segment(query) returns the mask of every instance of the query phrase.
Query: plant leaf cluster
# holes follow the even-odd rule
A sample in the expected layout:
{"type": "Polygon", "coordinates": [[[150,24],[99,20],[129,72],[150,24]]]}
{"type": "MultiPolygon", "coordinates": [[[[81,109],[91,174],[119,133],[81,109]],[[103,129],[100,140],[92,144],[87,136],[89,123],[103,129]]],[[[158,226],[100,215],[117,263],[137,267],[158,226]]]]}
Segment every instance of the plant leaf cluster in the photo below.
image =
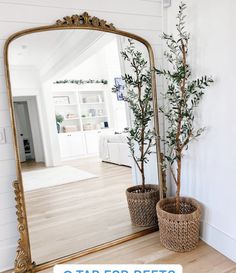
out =
{"type": "Polygon", "coordinates": [[[62,123],[64,119],[64,117],[62,115],[58,114],[56,114],[56,122],[58,123],[62,123]]]}

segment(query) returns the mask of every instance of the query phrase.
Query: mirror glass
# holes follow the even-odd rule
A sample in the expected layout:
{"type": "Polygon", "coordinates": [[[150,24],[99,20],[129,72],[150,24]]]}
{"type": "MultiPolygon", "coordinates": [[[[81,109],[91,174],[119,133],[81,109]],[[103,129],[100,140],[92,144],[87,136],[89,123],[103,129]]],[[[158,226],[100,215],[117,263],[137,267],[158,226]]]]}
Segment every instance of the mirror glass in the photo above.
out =
{"type": "MultiPolygon", "coordinates": [[[[25,199],[32,259],[39,264],[80,251],[147,229],[147,227],[134,226],[131,222],[125,192],[127,188],[140,182],[140,176],[131,156],[127,142],[127,135],[124,129],[132,125],[132,114],[124,98],[126,90],[122,77],[126,73],[132,73],[130,67],[124,61],[121,55],[128,43],[128,38],[114,34],[91,30],[71,29],[40,32],[23,36],[15,40],[10,44],[8,57],[19,152],[25,199]],[[114,86],[118,87],[115,92],[112,90],[114,86]]],[[[146,180],[150,184],[157,184],[156,153],[150,155],[151,159],[146,168],[146,180]]],[[[136,47],[143,55],[149,64],[148,52],[145,46],[137,41],[133,41],[136,47]]]]}

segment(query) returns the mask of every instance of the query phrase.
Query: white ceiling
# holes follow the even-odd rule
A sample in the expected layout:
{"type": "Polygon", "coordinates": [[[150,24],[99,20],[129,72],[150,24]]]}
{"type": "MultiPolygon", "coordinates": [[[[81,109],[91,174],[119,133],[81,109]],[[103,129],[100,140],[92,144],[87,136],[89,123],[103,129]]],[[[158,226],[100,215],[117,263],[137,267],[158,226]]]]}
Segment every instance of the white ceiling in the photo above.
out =
{"type": "Polygon", "coordinates": [[[41,70],[49,69],[49,67],[54,65],[61,59],[65,58],[68,53],[77,48],[78,48],[77,52],[82,51],[92,43],[104,34],[98,31],[80,30],[58,30],[56,31],[50,31],[34,33],[32,34],[23,36],[15,40],[10,44],[9,51],[9,66],[34,66],[36,69],[41,70]]]}
{"type": "MultiPolygon", "coordinates": [[[[23,36],[13,41],[10,45],[8,59],[9,59],[10,71],[16,69],[37,69],[41,80],[43,82],[55,80],[55,78],[61,77],[71,71],[77,66],[106,46],[108,42],[121,36],[114,34],[91,30],[71,29],[64,30],[59,30],[39,32],[23,36]]],[[[146,47],[142,43],[137,43],[136,47],[142,51],[147,53],[146,47]]],[[[119,40],[124,46],[127,41],[127,37],[119,40]]]]}
{"type": "Polygon", "coordinates": [[[48,58],[50,56],[60,40],[67,33],[63,32],[54,31],[56,32],[47,31],[47,32],[30,34],[30,35],[23,36],[14,41],[10,44],[9,51],[9,65],[23,65],[32,66],[34,65],[41,66],[48,58]]]}

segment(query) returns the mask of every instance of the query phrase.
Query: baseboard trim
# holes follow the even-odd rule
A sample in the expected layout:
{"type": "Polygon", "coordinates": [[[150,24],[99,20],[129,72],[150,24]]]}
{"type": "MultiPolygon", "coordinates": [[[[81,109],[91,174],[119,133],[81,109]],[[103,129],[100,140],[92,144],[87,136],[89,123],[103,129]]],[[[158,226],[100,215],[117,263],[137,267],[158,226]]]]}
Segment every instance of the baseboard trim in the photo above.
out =
{"type": "Polygon", "coordinates": [[[1,273],[13,273],[14,269],[15,268],[4,268],[2,272],[1,270],[1,273]]]}
{"type": "Polygon", "coordinates": [[[206,243],[233,261],[236,262],[236,239],[231,237],[227,234],[221,231],[215,227],[205,222],[201,222],[201,239],[206,243]]]}

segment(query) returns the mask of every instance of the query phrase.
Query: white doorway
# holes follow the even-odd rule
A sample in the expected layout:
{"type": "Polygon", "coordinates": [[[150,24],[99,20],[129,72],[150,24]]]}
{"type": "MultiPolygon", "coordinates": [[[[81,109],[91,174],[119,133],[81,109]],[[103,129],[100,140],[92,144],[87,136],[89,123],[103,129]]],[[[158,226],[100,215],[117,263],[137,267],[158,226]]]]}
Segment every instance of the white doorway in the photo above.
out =
{"type": "Polygon", "coordinates": [[[37,105],[36,96],[30,96],[28,97],[15,97],[14,99],[15,121],[16,119],[17,135],[18,143],[20,155],[20,161],[23,162],[27,161],[44,162],[44,154],[42,140],[40,125],[37,105]]]}

